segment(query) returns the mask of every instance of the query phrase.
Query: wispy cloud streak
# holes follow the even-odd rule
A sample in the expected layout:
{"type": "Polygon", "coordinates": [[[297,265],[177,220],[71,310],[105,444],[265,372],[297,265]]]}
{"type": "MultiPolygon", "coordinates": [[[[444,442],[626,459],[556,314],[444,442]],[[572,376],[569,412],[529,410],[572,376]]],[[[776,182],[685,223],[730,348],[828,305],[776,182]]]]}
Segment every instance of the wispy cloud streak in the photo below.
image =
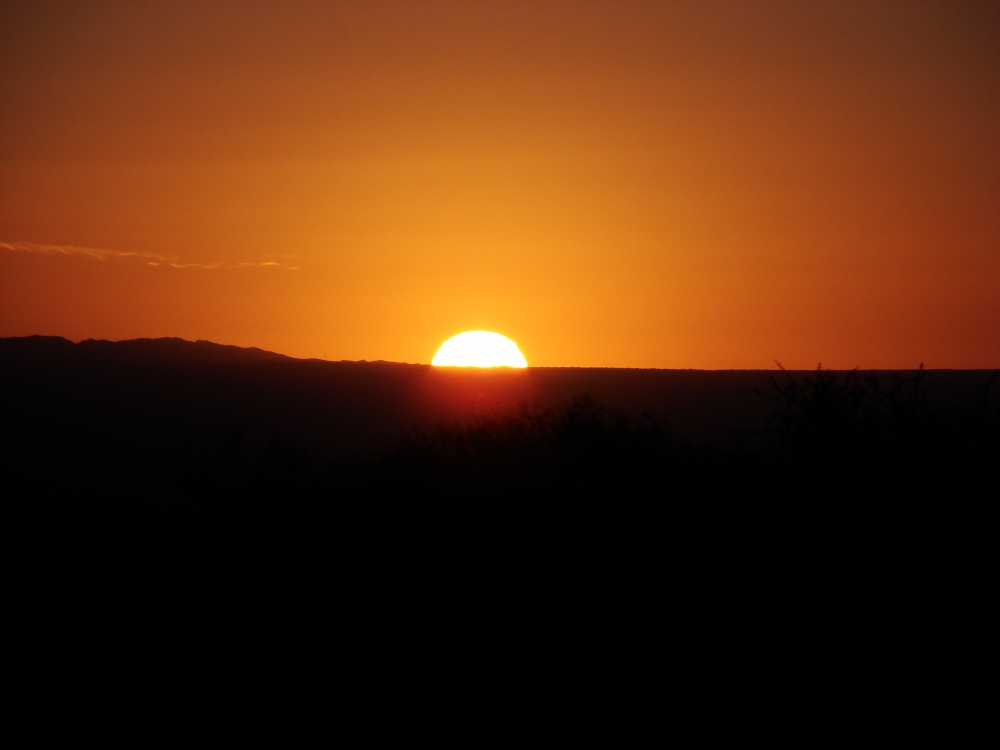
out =
{"type": "MultiPolygon", "coordinates": [[[[193,268],[202,269],[232,269],[252,267],[274,267],[300,271],[300,267],[288,263],[269,260],[265,261],[247,261],[235,263],[208,263],[186,262],[177,256],[167,256],[155,253],[112,250],[71,245],[55,245],[26,242],[10,242],[0,241],[0,248],[7,251],[50,255],[80,256],[89,257],[100,261],[133,259],[142,261],[151,266],[165,266],[181,269],[193,268]]],[[[273,257],[292,258],[296,256],[281,255],[273,257]]]]}

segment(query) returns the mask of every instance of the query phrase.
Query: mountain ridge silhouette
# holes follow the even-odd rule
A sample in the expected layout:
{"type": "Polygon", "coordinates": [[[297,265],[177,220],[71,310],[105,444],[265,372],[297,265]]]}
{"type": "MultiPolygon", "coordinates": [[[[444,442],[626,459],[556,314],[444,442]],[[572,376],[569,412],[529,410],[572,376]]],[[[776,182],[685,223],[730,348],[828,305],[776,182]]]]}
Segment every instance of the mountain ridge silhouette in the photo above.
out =
{"type": "Polygon", "coordinates": [[[403,364],[307,360],[177,339],[74,344],[57,336],[0,340],[0,484],[24,591],[107,589],[116,598],[123,592],[172,590],[213,599],[221,584],[248,600],[292,594],[303,602],[327,590],[421,592],[440,584],[448,593],[503,590],[544,600],[556,588],[580,600],[648,602],[648,592],[671,586],[693,605],[717,591],[754,607],[771,606],[795,592],[858,592],[866,604],[883,596],[881,580],[891,578],[899,591],[898,561],[905,561],[904,585],[916,602],[931,582],[937,592],[953,592],[967,570],[987,570],[980,522],[999,487],[1000,429],[983,372],[679,371],[552,368],[482,371],[403,364]],[[759,596],[761,580],[772,589],[770,603],[759,596]]]}
{"type": "MultiPolygon", "coordinates": [[[[650,412],[668,420],[675,437],[696,440],[720,440],[764,426],[773,404],[758,394],[769,391],[776,370],[722,370],[556,367],[530,367],[525,370],[433,367],[429,365],[376,361],[301,359],[259,349],[172,338],[113,341],[89,339],[76,343],[60,337],[35,336],[0,339],[0,365],[5,368],[8,386],[45,398],[39,387],[48,382],[55,393],[77,393],[81,399],[119,401],[131,390],[133,406],[141,411],[164,399],[183,412],[185,402],[235,424],[249,422],[288,436],[335,443],[349,450],[387,443],[410,429],[430,429],[529,403],[551,408],[586,393],[609,408],[636,418],[650,412]]],[[[931,370],[924,373],[931,396],[943,401],[971,404],[985,371],[931,370]]],[[[868,371],[886,379],[914,371],[868,371]]],[[[812,371],[788,371],[792,377],[808,377],[812,371]]]]}

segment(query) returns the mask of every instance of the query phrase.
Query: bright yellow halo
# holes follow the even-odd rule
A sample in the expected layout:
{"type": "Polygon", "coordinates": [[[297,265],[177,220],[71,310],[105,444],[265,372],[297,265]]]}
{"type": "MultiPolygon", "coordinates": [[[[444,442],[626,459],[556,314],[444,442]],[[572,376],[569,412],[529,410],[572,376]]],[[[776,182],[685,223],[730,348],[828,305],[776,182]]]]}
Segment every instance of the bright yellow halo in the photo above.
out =
{"type": "Polygon", "coordinates": [[[487,331],[468,331],[454,336],[443,343],[432,360],[432,365],[439,366],[484,367],[506,367],[523,368],[527,367],[526,359],[513,341],[502,335],[487,331]]]}

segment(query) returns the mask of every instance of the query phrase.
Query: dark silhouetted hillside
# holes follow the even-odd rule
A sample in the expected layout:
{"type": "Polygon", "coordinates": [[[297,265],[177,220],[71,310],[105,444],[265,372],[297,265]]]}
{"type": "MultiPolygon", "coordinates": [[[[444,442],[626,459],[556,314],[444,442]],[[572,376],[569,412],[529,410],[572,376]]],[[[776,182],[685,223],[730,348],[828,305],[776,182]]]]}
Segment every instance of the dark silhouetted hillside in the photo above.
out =
{"type": "Polygon", "coordinates": [[[628,597],[654,608],[658,590],[692,603],[711,594],[754,610],[792,591],[849,591],[868,598],[895,575],[895,588],[955,586],[955,570],[982,567],[981,522],[1000,493],[1000,438],[991,372],[709,372],[534,368],[523,371],[438,370],[418,365],[297,360],[263,352],[174,339],[110,343],[36,337],[0,340],[0,404],[5,525],[26,588],[103,586],[193,592],[300,592],[310,600],[317,592],[425,591],[431,584],[459,592],[515,590],[526,596],[628,597]]]}

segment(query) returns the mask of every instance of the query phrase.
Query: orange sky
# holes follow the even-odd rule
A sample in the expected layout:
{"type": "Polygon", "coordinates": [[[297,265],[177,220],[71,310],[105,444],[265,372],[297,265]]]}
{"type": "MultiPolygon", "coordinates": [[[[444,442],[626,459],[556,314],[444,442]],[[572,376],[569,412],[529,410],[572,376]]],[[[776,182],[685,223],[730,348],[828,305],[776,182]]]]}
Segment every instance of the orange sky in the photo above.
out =
{"type": "Polygon", "coordinates": [[[173,336],[264,348],[296,356],[429,362],[440,342],[462,330],[488,328],[515,339],[532,365],[728,368],[790,367],[1000,367],[1000,3],[765,2],[149,3],[122,3],[9,3],[0,11],[0,336],[46,334],[78,339],[173,336]]]}

